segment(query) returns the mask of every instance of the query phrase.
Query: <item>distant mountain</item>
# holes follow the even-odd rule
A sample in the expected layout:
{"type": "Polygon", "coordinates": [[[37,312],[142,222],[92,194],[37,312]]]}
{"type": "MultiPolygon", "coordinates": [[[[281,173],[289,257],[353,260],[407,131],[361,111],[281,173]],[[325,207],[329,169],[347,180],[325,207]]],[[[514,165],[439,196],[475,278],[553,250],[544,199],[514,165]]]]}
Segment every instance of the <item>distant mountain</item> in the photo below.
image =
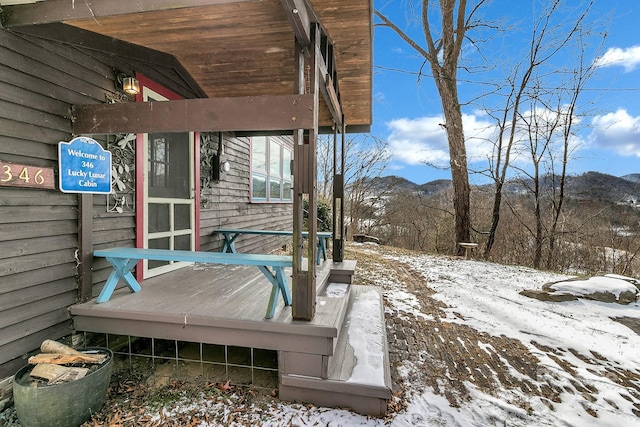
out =
{"type": "Polygon", "coordinates": [[[571,176],[567,178],[567,193],[575,198],[597,200],[603,200],[613,202],[623,201],[630,198],[636,200],[640,199],[640,182],[627,179],[597,172],[589,172],[576,176],[571,176]]]}
{"type": "MultiPolygon", "coordinates": [[[[622,177],[618,177],[597,172],[587,172],[580,175],[567,177],[565,190],[568,197],[579,199],[601,200],[612,202],[635,200],[640,200],[640,173],[626,175],[622,177]]],[[[375,185],[385,189],[404,190],[419,192],[425,195],[432,195],[451,188],[452,182],[448,180],[437,180],[419,185],[400,177],[392,176],[374,178],[375,185]]],[[[514,179],[507,182],[504,187],[505,192],[513,194],[527,194],[531,186],[531,180],[514,179]]],[[[492,192],[492,185],[482,185],[474,189],[491,194],[492,192]]],[[[548,176],[543,181],[544,186],[552,186],[552,181],[548,176]]]]}
{"type": "Polygon", "coordinates": [[[385,176],[383,177],[377,177],[372,179],[371,182],[372,186],[382,191],[389,189],[400,190],[416,191],[420,187],[416,184],[404,178],[396,176],[385,176]]]}
{"type": "Polygon", "coordinates": [[[630,174],[619,177],[621,178],[630,181],[638,183],[640,182],[640,173],[636,173],[634,174],[630,174]]]}
{"type": "Polygon", "coordinates": [[[452,184],[451,180],[437,180],[419,185],[412,182],[404,178],[396,176],[387,176],[383,177],[372,178],[372,185],[376,188],[382,191],[392,189],[395,191],[401,191],[418,192],[427,195],[432,195],[450,188],[452,184]]]}
{"type": "Polygon", "coordinates": [[[419,191],[426,195],[431,195],[436,194],[442,191],[446,191],[452,187],[452,180],[444,180],[440,179],[442,180],[437,180],[426,183],[418,186],[419,191]]]}
{"type": "MultiPolygon", "coordinates": [[[[640,200],[640,182],[634,182],[623,178],[597,172],[590,171],[580,175],[566,177],[565,194],[571,198],[585,200],[599,200],[613,203],[623,201],[636,200],[640,200]]],[[[532,180],[517,179],[508,182],[505,186],[506,191],[513,194],[526,194],[532,186],[532,180]]],[[[543,188],[549,189],[551,185],[558,185],[551,180],[551,176],[542,177],[542,184],[543,188]]]]}

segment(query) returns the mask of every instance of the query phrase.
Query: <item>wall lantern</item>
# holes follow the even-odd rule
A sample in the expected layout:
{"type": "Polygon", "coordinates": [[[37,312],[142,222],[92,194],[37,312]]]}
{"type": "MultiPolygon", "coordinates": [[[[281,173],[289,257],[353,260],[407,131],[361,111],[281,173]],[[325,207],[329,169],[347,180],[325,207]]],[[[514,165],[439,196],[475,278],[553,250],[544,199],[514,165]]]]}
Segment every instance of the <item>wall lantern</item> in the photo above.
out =
{"type": "Polygon", "coordinates": [[[119,88],[123,90],[126,93],[130,95],[135,95],[140,93],[140,85],[138,80],[134,77],[128,76],[124,73],[119,73],[117,76],[117,80],[119,88]]]}

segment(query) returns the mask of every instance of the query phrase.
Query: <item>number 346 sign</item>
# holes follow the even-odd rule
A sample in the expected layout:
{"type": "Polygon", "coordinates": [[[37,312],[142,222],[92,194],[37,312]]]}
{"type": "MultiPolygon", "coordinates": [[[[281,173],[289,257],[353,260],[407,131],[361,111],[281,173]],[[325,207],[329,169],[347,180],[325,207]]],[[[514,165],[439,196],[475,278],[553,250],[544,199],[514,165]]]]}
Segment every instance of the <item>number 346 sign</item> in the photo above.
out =
{"type": "Polygon", "coordinates": [[[48,189],[55,189],[55,181],[53,168],[48,168],[24,165],[0,161],[0,186],[26,187],[48,189]]]}

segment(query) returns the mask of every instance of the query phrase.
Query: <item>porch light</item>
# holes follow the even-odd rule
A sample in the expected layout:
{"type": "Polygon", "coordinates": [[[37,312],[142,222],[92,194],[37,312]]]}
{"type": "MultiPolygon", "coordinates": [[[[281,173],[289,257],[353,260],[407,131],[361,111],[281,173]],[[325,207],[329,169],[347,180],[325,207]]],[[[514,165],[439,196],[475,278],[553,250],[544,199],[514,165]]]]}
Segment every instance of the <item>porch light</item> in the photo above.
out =
{"type": "Polygon", "coordinates": [[[117,81],[119,84],[121,89],[126,93],[131,95],[135,95],[140,93],[140,86],[139,82],[135,77],[129,76],[123,73],[119,73],[117,76],[117,81]]]}
{"type": "Polygon", "coordinates": [[[125,77],[123,80],[123,89],[126,93],[130,94],[135,95],[140,93],[140,90],[139,81],[133,77],[125,77]]]}

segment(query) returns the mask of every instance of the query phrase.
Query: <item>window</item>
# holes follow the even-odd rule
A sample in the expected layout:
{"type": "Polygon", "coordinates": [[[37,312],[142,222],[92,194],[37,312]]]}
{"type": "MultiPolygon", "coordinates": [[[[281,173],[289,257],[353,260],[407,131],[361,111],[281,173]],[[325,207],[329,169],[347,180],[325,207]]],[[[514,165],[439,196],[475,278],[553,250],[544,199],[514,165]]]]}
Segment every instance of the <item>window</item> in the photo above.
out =
{"type": "Polygon", "coordinates": [[[259,136],[261,137],[252,137],[251,142],[251,200],[257,202],[291,202],[293,197],[292,190],[292,175],[291,164],[293,157],[292,149],[280,138],[259,136]]]}

